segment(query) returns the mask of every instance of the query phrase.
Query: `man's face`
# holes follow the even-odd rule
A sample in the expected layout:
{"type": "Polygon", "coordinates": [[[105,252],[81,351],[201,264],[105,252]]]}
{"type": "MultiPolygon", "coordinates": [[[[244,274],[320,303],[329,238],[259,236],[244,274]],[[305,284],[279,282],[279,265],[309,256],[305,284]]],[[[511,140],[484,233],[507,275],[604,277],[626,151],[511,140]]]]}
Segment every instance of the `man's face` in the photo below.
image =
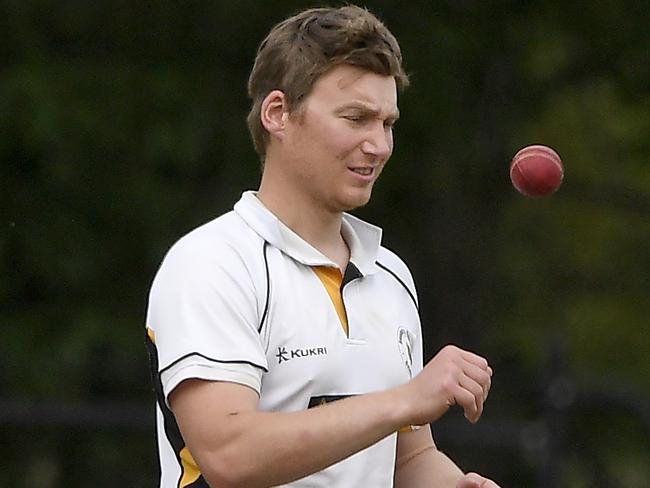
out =
{"type": "Polygon", "coordinates": [[[287,176],[292,179],[293,186],[303,197],[302,201],[330,212],[342,212],[365,205],[370,198],[373,185],[391,154],[393,147],[392,128],[398,117],[396,82],[393,77],[379,75],[353,66],[343,65],[334,68],[317,80],[310,94],[287,120],[284,142],[284,162],[287,166],[287,176]]]}

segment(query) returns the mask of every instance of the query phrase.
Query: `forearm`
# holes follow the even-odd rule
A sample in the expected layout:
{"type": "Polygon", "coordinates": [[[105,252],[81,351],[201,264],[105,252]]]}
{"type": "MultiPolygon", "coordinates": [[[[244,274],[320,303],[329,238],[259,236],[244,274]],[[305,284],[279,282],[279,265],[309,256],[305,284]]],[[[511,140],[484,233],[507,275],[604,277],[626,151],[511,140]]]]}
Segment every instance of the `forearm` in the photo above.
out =
{"type": "Polygon", "coordinates": [[[464,475],[462,471],[455,463],[433,445],[422,447],[397,459],[395,478],[395,488],[455,488],[458,482],[464,475]]]}
{"type": "MultiPolygon", "coordinates": [[[[291,413],[248,411],[230,415],[228,422],[223,422],[219,432],[196,433],[188,438],[196,438],[196,434],[205,436],[195,456],[200,468],[207,480],[217,486],[240,486],[253,487],[272,486],[298,479],[323,469],[373,444],[396,431],[408,422],[407,408],[400,392],[396,389],[352,397],[315,408],[291,413]]],[[[193,446],[189,444],[190,451],[194,452],[193,446]]]]}
{"type": "MultiPolygon", "coordinates": [[[[439,352],[416,377],[404,385],[385,391],[351,397],[319,407],[303,411],[287,413],[258,412],[258,397],[256,391],[244,386],[229,382],[185,380],[170,393],[169,401],[188,448],[208,482],[219,487],[242,486],[251,487],[283,484],[321,470],[373,444],[406,425],[425,425],[438,419],[451,405],[458,404],[462,406],[468,419],[475,422],[481,415],[483,402],[489,389],[491,370],[484,359],[449,345],[439,352]]],[[[432,471],[434,476],[453,475],[453,464],[445,456],[436,460],[437,468],[432,471]]],[[[413,441],[432,444],[430,429],[419,429],[420,434],[428,435],[429,442],[423,436],[406,437],[406,449],[397,448],[402,454],[411,452],[413,441]]]]}

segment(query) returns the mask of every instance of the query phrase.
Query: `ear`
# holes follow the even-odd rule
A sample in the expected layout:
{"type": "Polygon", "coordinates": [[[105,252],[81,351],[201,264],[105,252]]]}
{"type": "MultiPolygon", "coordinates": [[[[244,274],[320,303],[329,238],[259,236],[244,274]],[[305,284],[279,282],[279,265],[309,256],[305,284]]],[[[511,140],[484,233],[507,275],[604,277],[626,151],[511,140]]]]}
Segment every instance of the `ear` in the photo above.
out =
{"type": "Polygon", "coordinates": [[[271,138],[277,138],[282,139],[284,134],[285,124],[288,114],[288,110],[285,93],[280,90],[272,90],[265,98],[262,103],[260,116],[262,125],[268,132],[271,138]]]}

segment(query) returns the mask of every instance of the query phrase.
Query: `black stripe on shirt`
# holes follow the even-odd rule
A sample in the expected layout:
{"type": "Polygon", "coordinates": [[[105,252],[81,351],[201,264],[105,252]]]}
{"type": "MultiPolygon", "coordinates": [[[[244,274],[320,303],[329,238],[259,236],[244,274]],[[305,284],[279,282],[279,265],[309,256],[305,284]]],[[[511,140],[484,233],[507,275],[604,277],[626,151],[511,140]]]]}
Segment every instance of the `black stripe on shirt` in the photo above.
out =
{"type": "Polygon", "coordinates": [[[178,363],[189,357],[194,356],[198,356],[207,360],[213,362],[224,364],[248,364],[264,371],[264,372],[268,372],[268,369],[263,366],[257,364],[246,360],[223,360],[212,358],[198,352],[191,352],[177,359],[167,366],[160,371],[160,375],[161,374],[168,370],[178,363]]]}
{"type": "Polygon", "coordinates": [[[264,241],[263,252],[266,274],[266,298],[264,310],[262,315],[258,329],[258,333],[262,332],[261,331],[267,316],[269,304],[270,294],[270,277],[268,261],[267,253],[268,243],[267,241],[264,241]]]}
{"type": "MultiPolygon", "coordinates": [[[[158,371],[159,362],[157,348],[145,328],[145,342],[149,360],[151,378],[155,393],[157,403],[163,415],[164,427],[164,433],[174,453],[180,468],[180,472],[177,484],[179,486],[184,473],[180,452],[186,447],[179,428],[173,413],[167,405],[165,401],[162,383],[158,371]]],[[[210,488],[201,474],[195,481],[185,488],[210,488]]],[[[161,469],[165,469],[160,458],[160,446],[158,449],[159,462],[161,463],[161,469]]]]}
{"type": "Polygon", "coordinates": [[[376,264],[395,278],[404,288],[407,292],[411,299],[417,311],[419,312],[419,307],[417,301],[415,297],[409,288],[399,276],[393,271],[378,261],[376,261],[376,264]]]}

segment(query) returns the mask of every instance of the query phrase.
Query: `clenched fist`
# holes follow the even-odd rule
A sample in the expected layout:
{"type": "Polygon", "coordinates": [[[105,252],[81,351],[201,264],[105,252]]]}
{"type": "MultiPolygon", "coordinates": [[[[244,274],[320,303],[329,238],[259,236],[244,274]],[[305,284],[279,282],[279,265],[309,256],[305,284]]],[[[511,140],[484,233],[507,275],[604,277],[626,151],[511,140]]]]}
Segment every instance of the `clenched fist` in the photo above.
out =
{"type": "Polygon", "coordinates": [[[413,424],[420,425],[432,422],[438,419],[453,405],[458,405],[463,408],[465,417],[473,423],[479,419],[483,411],[483,405],[487,398],[491,384],[492,370],[486,359],[457,347],[449,345],[440,350],[426,365],[420,373],[407,384],[410,405],[412,409],[413,419],[413,424]]]}

